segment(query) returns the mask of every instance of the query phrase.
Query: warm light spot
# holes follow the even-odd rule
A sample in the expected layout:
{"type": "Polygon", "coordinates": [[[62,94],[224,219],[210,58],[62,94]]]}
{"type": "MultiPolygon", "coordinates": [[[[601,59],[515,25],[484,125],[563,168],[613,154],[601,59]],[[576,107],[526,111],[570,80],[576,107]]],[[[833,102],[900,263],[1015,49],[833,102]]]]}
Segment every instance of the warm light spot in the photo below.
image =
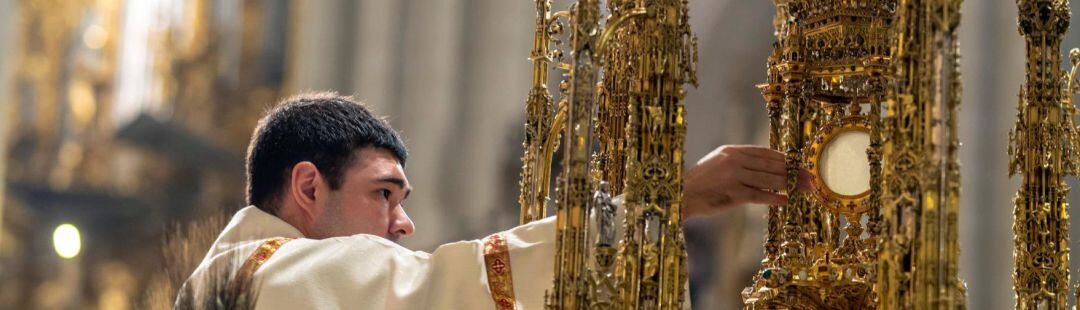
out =
{"type": "Polygon", "coordinates": [[[81,249],[81,238],[78,229],[72,224],[65,223],[60,225],[54,230],[53,237],[54,246],[57,253],[60,257],[68,259],[76,257],[79,253],[81,249]]]}
{"type": "Polygon", "coordinates": [[[96,97],[93,87],[88,81],[82,80],[76,80],[71,83],[69,87],[69,106],[73,117],[77,123],[84,126],[90,123],[96,113],[96,97]]]}
{"type": "Polygon", "coordinates": [[[83,34],[83,42],[88,48],[96,50],[102,48],[106,43],[108,37],[108,33],[106,31],[102,26],[98,25],[90,25],[83,34]]]}
{"type": "Polygon", "coordinates": [[[59,153],[58,165],[60,169],[68,171],[73,170],[82,162],[84,153],[83,148],[81,145],[71,141],[65,141],[61,146],[59,153]]]}

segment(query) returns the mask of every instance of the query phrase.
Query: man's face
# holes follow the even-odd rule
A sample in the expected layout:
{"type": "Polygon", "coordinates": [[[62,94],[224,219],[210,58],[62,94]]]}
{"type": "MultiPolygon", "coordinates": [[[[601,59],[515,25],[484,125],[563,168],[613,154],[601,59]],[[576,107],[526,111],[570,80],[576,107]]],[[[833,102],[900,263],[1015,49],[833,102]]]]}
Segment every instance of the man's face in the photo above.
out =
{"type": "Polygon", "coordinates": [[[315,226],[321,236],[345,236],[357,234],[367,234],[380,236],[395,242],[401,238],[414,233],[414,225],[405,212],[403,204],[411,191],[411,187],[397,158],[385,149],[368,147],[358,151],[356,159],[344,172],[341,187],[337,190],[330,190],[320,216],[316,220],[315,226]]]}

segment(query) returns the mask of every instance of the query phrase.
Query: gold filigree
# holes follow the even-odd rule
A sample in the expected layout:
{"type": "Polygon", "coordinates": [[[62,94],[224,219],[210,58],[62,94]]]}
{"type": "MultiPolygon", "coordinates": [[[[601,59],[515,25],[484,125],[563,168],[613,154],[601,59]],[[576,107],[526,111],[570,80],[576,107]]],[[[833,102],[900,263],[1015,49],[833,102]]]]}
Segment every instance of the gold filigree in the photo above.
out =
{"type": "Polygon", "coordinates": [[[843,134],[851,132],[860,132],[869,135],[871,131],[870,118],[860,115],[856,115],[829,122],[819,128],[817,135],[812,140],[812,144],[807,152],[809,160],[807,167],[812,176],[811,180],[813,184],[811,192],[821,206],[832,212],[847,215],[858,215],[868,211],[871,206],[868,200],[870,194],[870,190],[852,195],[841,194],[834,191],[824,181],[821,161],[828,146],[832,145],[836,138],[843,134]]]}
{"type": "Polygon", "coordinates": [[[687,265],[681,223],[683,146],[685,138],[684,84],[695,84],[696,40],[690,30],[687,0],[607,0],[607,16],[603,16],[600,0],[577,0],[568,11],[551,12],[549,0],[537,0],[536,40],[532,57],[534,65],[533,88],[526,105],[526,155],[523,159],[522,186],[522,223],[534,220],[545,214],[551,160],[561,132],[563,152],[562,172],[555,182],[557,246],[554,287],[546,293],[545,302],[550,309],[660,309],[681,308],[686,305],[687,265]],[[558,36],[565,29],[568,33],[569,60],[554,67],[567,73],[559,84],[561,97],[557,113],[543,90],[547,81],[547,62],[565,56],[560,50],[550,48],[564,42],[558,36]],[[615,233],[614,214],[621,205],[625,217],[618,237],[615,233]],[[623,195],[622,204],[613,203],[611,196],[623,195]]]}
{"type": "Polygon", "coordinates": [[[1010,176],[1021,174],[1022,181],[1014,202],[1014,270],[1013,277],[1018,309],[1066,309],[1069,290],[1069,225],[1067,196],[1069,189],[1064,181],[1067,176],[1076,175],[1079,159],[1077,155],[1078,133],[1074,123],[1075,111],[1071,103],[1071,92],[1064,86],[1073,84],[1072,78],[1062,71],[1060,47],[1071,16],[1068,0],[1018,0],[1018,29],[1025,40],[1027,56],[1026,79],[1019,97],[1017,122],[1010,136],[1010,176]]]}
{"type": "Polygon", "coordinates": [[[870,192],[848,197],[831,192],[819,179],[811,195],[792,193],[787,204],[770,207],[762,271],[744,292],[745,308],[848,309],[875,307],[886,309],[953,309],[965,307],[965,285],[957,276],[959,252],[957,229],[959,209],[959,178],[957,116],[960,90],[956,33],[960,0],[892,0],[862,1],[822,0],[776,0],[777,14],[774,23],[778,42],[770,58],[767,83],[760,85],[770,120],[770,146],[787,153],[789,193],[795,190],[797,172],[793,167],[808,166],[814,173],[819,164],[818,155],[832,137],[847,129],[845,121],[858,123],[859,130],[868,131],[871,139],[866,155],[870,163],[870,192]]]}
{"type": "Polygon", "coordinates": [[[885,146],[883,156],[883,178],[882,202],[885,238],[881,239],[878,265],[877,297],[879,307],[885,309],[963,309],[966,305],[965,283],[958,277],[959,242],[958,229],[960,178],[958,156],[959,143],[957,130],[958,110],[960,102],[960,81],[957,30],[961,0],[903,0],[899,2],[896,44],[892,47],[896,66],[896,84],[890,97],[884,123],[885,146]]]}
{"type": "Polygon", "coordinates": [[[765,242],[766,257],[762,262],[762,270],[754,279],[753,285],[743,291],[744,307],[748,309],[860,309],[875,306],[876,300],[873,288],[875,283],[877,248],[882,222],[880,208],[882,137],[881,106],[888,97],[893,81],[892,35],[896,0],[849,1],[835,0],[777,0],[776,36],[778,41],[769,60],[767,82],[759,86],[765,99],[770,121],[770,146],[786,154],[789,201],[785,204],[770,206],[768,230],[765,242]],[[849,196],[840,195],[823,186],[811,193],[797,191],[799,167],[808,167],[816,174],[820,154],[834,136],[854,128],[867,132],[871,143],[866,152],[870,173],[870,192],[849,196]]]}

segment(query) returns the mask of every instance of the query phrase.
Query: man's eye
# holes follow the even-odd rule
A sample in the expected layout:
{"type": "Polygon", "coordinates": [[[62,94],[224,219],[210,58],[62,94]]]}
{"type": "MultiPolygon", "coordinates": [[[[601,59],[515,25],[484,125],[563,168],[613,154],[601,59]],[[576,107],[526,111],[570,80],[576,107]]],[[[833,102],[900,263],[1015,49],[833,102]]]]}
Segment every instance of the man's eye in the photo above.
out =
{"type": "Polygon", "coordinates": [[[390,195],[391,195],[391,191],[384,189],[382,190],[380,190],[384,198],[389,199],[390,195]]]}

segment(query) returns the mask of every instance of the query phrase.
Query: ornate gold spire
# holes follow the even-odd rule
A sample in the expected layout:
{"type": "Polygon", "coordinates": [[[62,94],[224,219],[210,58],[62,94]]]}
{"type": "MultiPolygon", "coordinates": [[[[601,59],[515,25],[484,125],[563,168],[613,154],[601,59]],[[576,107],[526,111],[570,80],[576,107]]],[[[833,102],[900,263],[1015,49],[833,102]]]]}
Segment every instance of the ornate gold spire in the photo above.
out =
{"type": "Polygon", "coordinates": [[[1077,130],[1074,123],[1075,112],[1065,85],[1071,87],[1073,79],[1067,77],[1061,70],[1061,42],[1068,27],[1071,14],[1066,0],[1018,0],[1017,4],[1019,9],[1018,28],[1025,40],[1027,53],[1026,78],[1019,97],[1018,120],[1010,136],[1010,175],[1022,175],[1021,186],[1015,199],[1014,220],[1014,287],[1017,297],[1016,309],[1065,309],[1069,287],[1068,204],[1066,200],[1068,189],[1064,181],[1065,177],[1077,173],[1077,130]]]}
{"type": "Polygon", "coordinates": [[[538,1],[537,38],[533,55],[534,66],[533,89],[527,101],[526,148],[522,178],[522,222],[543,216],[549,168],[559,131],[565,133],[562,172],[556,182],[557,237],[554,287],[545,294],[548,309],[675,309],[687,306],[687,263],[681,226],[683,145],[685,138],[684,84],[695,84],[696,41],[690,31],[687,0],[608,0],[608,16],[602,16],[599,0],[576,0],[570,10],[550,13],[548,1],[538,1]],[[563,97],[553,118],[550,98],[543,95],[548,60],[557,62],[553,67],[568,72],[560,85],[563,97]],[[565,25],[569,33],[569,63],[562,62],[561,51],[544,51],[565,25]],[[614,219],[617,212],[626,214],[619,234],[614,219]],[[624,194],[621,207],[611,196],[624,194]]]}
{"type": "Polygon", "coordinates": [[[897,20],[897,42],[893,47],[896,66],[895,94],[890,98],[884,124],[886,140],[883,156],[884,164],[883,219],[886,238],[882,239],[876,291],[881,309],[956,309],[965,307],[965,288],[957,273],[959,250],[957,234],[959,207],[959,177],[957,119],[960,100],[960,79],[958,67],[957,34],[960,0],[901,0],[897,20]]]}

